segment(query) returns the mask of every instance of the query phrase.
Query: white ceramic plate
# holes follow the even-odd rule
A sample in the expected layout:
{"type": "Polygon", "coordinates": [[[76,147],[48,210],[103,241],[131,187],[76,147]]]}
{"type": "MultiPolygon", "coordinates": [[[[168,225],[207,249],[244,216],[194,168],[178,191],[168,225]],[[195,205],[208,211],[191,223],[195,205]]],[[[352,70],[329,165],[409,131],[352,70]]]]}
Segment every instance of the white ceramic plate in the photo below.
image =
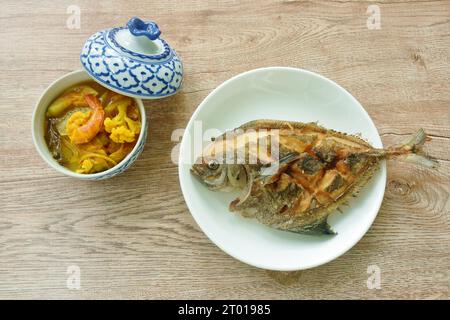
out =
{"type": "MultiPolygon", "coordinates": [[[[243,218],[237,214],[229,212],[228,206],[237,194],[208,191],[190,172],[190,163],[202,151],[194,147],[194,138],[199,137],[199,120],[204,130],[217,128],[221,132],[235,128],[246,122],[257,119],[277,119],[306,122],[317,121],[325,127],[352,134],[359,133],[375,147],[383,147],[375,125],[357,100],[344,89],[332,81],[315,73],[295,68],[271,67],[245,72],[226,81],[208,95],[194,113],[188,124],[180,146],[179,173],[181,187],[185,200],[192,215],[205,234],[221,249],[238,260],[260,268],[284,271],[307,269],[329,262],[343,254],[358,242],[368,230],[375,218],[382,202],[386,180],[386,169],[384,164],[362,191],[357,198],[351,199],[349,207],[344,207],[344,213],[334,212],[329,219],[329,223],[338,234],[334,236],[309,236],[276,230],[263,225],[254,220],[243,218]]],[[[203,140],[208,140],[211,135],[218,135],[214,130],[209,130],[203,140]]]]}

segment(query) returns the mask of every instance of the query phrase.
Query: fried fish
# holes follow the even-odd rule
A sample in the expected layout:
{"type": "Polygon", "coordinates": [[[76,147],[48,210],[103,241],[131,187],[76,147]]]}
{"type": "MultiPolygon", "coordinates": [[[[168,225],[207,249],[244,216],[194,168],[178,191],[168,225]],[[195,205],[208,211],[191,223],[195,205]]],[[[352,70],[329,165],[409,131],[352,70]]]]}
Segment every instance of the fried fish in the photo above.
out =
{"type": "Polygon", "coordinates": [[[379,166],[381,160],[391,158],[407,161],[433,168],[438,165],[437,161],[426,155],[421,149],[427,138],[422,128],[405,143],[385,149],[374,148],[367,142],[358,136],[350,135],[321,127],[315,123],[306,123],[271,120],[257,120],[245,124],[214,139],[203,151],[202,155],[191,168],[191,172],[205,185],[210,189],[220,191],[242,190],[242,194],[230,203],[229,209],[246,217],[253,218],[268,226],[287,231],[310,234],[334,234],[327,221],[329,215],[352,196],[356,196],[361,188],[368,182],[379,166]]]}

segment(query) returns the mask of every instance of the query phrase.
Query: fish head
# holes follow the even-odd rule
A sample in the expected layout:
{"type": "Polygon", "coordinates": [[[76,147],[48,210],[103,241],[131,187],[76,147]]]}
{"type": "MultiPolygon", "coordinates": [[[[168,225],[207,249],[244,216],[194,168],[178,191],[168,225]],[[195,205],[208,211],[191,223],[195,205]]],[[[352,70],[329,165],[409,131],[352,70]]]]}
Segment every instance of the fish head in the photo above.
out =
{"type": "Polygon", "coordinates": [[[222,163],[213,157],[203,157],[202,160],[193,165],[190,172],[203,184],[207,186],[210,190],[229,191],[236,189],[242,189],[245,185],[247,181],[246,171],[243,165],[231,164],[222,163]]]}
{"type": "Polygon", "coordinates": [[[217,190],[225,188],[228,186],[227,171],[227,166],[221,163],[216,159],[208,157],[208,158],[205,157],[193,165],[191,169],[191,173],[202,183],[212,190],[217,190]]]}

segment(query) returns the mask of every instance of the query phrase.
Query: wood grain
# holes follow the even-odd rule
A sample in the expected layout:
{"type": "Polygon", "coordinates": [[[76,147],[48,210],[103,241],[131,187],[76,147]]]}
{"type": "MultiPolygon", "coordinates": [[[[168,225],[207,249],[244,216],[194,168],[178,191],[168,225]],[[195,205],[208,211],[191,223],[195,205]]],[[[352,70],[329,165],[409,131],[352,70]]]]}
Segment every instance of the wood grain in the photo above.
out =
{"type": "Polygon", "coordinates": [[[298,299],[321,298],[450,298],[450,233],[449,218],[450,154],[450,1],[376,1],[381,10],[381,30],[368,30],[366,25],[368,1],[212,1],[190,0],[140,2],[136,5],[124,0],[100,1],[13,1],[0,0],[0,165],[0,298],[251,298],[298,299]],[[318,72],[338,82],[359,100],[373,119],[386,145],[398,142],[421,126],[432,136],[427,150],[441,161],[441,169],[431,172],[408,165],[389,163],[386,195],[377,219],[367,235],[350,251],[331,263],[309,270],[291,273],[266,272],[240,263],[219,250],[198,228],[188,211],[179,188],[176,164],[171,163],[170,154],[175,144],[170,138],[174,129],[184,128],[192,113],[204,97],[221,82],[241,72],[255,68],[275,65],[299,67],[318,72]],[[77,181],[60,175],[48,167],[35,151],[31,138],[31,116],[34,104],[48,84],[61,75],[80,68],[79,53],[86,38],[97,30],[124,24],[134,15],[156,20],[168,40],[183,58],[186,76],[182,92],[172,98],[146,103],[150,122],[149,137],[144,152],[130,170],[114,179],[96,183],[77,181]],[[380,266],[382,274],[381,290],[369,290],[366,285],[368,265],[380,266]],[[81,290],[70,290],[66,287],[67,269],[71,264],[81,267],[81,290]],[[68,30],[66,9],[72,3],[81,7],[81,29],[68,30]]]}

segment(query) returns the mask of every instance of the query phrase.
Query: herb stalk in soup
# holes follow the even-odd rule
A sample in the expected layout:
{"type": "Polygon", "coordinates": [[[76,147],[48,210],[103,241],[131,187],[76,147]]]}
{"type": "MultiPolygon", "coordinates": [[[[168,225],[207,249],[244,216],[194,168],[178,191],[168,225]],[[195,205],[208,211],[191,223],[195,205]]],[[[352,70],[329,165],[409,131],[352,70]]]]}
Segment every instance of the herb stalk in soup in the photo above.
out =
{"type": "Polygon", "coordinates": [[[137,141],[141,128],[141,121],[140,114],[134,99],[112,92],[93,81],[89,81],[74,86],[65,91],[51,103],[46,112],[45,129],[45,136],[48,147],[54,158],[63,166],[76,173],[89,174],[104,171],[113,167],[121,161],[131,152],[137,141]]]}

